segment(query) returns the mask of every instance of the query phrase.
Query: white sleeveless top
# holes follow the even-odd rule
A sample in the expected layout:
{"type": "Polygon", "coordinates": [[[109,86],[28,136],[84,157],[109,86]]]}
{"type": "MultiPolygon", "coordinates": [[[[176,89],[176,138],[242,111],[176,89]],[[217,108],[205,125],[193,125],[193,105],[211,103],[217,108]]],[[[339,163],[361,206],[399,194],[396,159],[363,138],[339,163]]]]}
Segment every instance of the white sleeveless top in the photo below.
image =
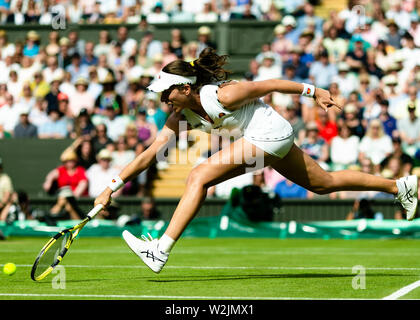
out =
{"type": "Polygon", "coordinates": [[[218,100],[217,94],[218,90],[218,85],[204,85],[200,91],[200,100],[204,109],[214,123],[208,121],[190,109],[183,109],[182,111],[187,121],[193,129],[198,129],[205,132],[213,134],[224,135],[229,134],[236,137],[243,136],[252,140],[259,141],[277,141],[285,139],[293,135],[293,129],[289,122],[281,116],[270,106],[264,103],[261,99],[257,99],[241,107],[240,109],[232,111],[226,109],[218,100]]]}

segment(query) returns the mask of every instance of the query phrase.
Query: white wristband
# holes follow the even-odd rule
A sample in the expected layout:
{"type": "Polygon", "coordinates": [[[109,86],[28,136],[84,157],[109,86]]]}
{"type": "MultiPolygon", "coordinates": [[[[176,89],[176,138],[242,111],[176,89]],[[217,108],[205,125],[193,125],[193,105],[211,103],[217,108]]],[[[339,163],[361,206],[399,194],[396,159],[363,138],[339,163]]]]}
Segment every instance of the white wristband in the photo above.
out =
{"type": "Polygon", "coordinates": [[[118,175],[114,177],[109,184],[108,187],[114,192],[120,189],[124,184],[123,180],[118,176],[118,175]]]}
{"type": "Polygon", "coordinates": [[[304,96],[309,97],[313,97],[315,92],[315,86],[310,84],[304,83],[302,83],[304,87],[302,92],[301,95],[304,96]]]}

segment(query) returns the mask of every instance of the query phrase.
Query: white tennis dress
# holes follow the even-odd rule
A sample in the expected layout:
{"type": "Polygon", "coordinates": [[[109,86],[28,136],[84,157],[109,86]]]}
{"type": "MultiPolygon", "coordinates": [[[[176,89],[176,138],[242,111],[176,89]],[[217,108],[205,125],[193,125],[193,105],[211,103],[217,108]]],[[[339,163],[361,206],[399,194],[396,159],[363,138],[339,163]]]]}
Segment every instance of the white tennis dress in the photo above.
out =
{"type": "Polygon", "coordinates": [[[242,136],[248,141],[268,153],[275,156],[282,158],[288,153],[294,142],[294,138],[293,129],[289,122],[277,113],[273,108],[266,104],[260,99],[256,99],[237,110],[231,111],[225,108],[218,100],[217,92],[219,88],[217,84],[210,84],[202,87],[200,91],[200,99],[202,106],[213,122],[211,123],[190,109],[183,109],[182,111],[187,121],[191,127],[212,134],[226,135],[226,133],[236,137],[242,136]]]}

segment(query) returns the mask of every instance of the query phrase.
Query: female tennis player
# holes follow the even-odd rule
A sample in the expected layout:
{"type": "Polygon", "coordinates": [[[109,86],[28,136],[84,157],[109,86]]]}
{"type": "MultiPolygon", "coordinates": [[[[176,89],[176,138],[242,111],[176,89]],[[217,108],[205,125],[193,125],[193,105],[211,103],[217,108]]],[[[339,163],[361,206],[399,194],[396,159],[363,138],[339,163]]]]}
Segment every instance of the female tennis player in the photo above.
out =
{"type": "Polygon", "coordinates": [[[360,172],[347,170],[326,173],[315,161],[296,146],[291,125],[270,107],[262,102],[259,98],[276,91],[288,94],[300,94],[314,98],[318,105],[326,111],[332,107],[340,107],[331,97],[329,92],[309,84],[276,79],[250,82],[235,82],[223,83],[228,74],[223,68],[228,56],[218,56],[212,48],[204,49],[198,59],[190,63],[180,60],[174,61],[166,65],[147,89],[161,93],[161,100],[172,106],[173,112],[167,120],[166,124],[152,145],[125,167],[118,176],[114,177],[101,195],[96,198],[95,204],[109,205],[111,194],[148,167],[173,136],[179,134],[181,120],[186,120],[191,128],[197,128],[210,133],[217,129],[233,130],[239,131],[242,136],[213,155],[191,171],[187,179],[185,191],[177,207],[163,236],[159,239],[149,239],[142,234],[142,241],[127,231],[123,231],[123,237],[131,249],[154,272],[159,273],[167,261],[170,251],[189,223],[194,217],[203,203],[209,187],[241,174],[254,165],[255,169],[260,169],[254,164],[263,159],[263,166],[269,165],[288,179],[313,192],[321,194],[344,190],[374,190],[394,194],[407,211],[407,219],[414,219],[417,205],[417,176],[409,176],[396,181],[360,172]]]}

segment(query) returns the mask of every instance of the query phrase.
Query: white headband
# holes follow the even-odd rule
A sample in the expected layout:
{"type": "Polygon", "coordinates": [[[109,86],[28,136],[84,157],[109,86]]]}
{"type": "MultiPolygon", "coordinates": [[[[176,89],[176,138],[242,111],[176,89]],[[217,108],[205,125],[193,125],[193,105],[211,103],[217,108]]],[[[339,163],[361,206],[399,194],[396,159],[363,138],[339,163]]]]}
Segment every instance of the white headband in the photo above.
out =
{"type": "Polygon", "coordinates": [[[155,92],[161,92],[169,88],[174,85],[189,84],[195,84],[196,80],[196,76],[185,77],[183,76],[173,74],[160,71],[159,73],[148,87],[149,90],[155,92]]]}

